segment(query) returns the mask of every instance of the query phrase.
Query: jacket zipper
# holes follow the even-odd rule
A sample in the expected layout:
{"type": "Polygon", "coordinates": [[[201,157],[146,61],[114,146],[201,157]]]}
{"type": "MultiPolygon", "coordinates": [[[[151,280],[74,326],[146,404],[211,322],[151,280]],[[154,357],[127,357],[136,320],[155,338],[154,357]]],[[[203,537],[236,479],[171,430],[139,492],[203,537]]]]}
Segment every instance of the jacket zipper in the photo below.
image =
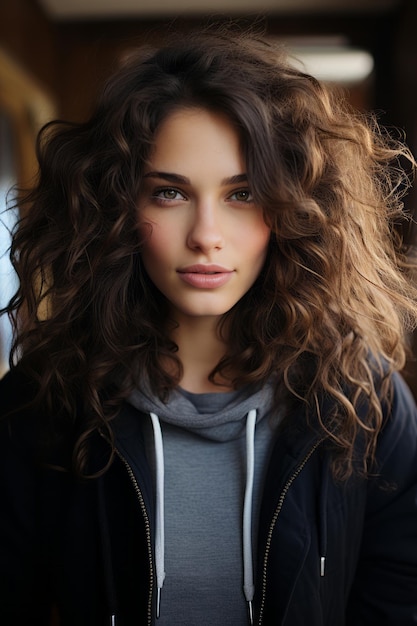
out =
{"type": "Polygon", "coordinates": [[[130,465],[123,455],[116,449],[114,450],[124,465],[135,490],[145,522],[146,538],[148,551],[150,574],[150,581],[147,616],[147,622],[148,626],[151,626],[152,622],[152,601],[154,582],[154,573],[151,538],[150,522],[141,490],[133,471],[130,465]]]}
{"type": "Polygon", "coordinates": [[[291,486],[303,469],[310,458],[322,442],[324,440],[320,438],[309,451],[294,471],[287,481],[282,491],[276,508],[269,528],[263,563],[262,584],[262,596],[258,624],[258,626],[262,624],[265,605],[267,576],[267,568],[272,539],[272,535],[286,497],[291,486]]]}

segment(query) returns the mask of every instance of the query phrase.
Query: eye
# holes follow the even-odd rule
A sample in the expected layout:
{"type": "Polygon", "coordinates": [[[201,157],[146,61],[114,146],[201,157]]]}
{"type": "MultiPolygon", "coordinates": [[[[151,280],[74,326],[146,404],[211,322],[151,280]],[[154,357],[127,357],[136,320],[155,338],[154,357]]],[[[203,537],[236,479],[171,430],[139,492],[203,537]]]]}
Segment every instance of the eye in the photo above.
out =
{"type": "Polygon", "coordinates": [[[253,198],[251,193],[249,189],[245,188],[246,189],[241,189],[236,191],[231,194],[230,199],[232,200],[236,200],[239,202],[252,202],[253,198]]]}
{"type": "Polygon", "coordinates": [[[181,192],[174,188],[168,187],[160,188],[154,190],[152,194],[153,197],[158,199],[162,201],[166,201],[185,200],[185,196],[181,192]]]}

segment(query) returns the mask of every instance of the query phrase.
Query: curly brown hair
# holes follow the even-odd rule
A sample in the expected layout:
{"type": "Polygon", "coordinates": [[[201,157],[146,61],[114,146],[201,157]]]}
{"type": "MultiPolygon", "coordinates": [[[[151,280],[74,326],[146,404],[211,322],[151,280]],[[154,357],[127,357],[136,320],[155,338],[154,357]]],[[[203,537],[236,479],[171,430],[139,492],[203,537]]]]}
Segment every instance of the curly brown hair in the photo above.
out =
{"type": "Polygon", "coordinates": [[[355,440],[360,432],[365,438],[365,468],[372,457],[382,421],[381,398],[389,397],[389,373],[404,367],[407,331],[416,323],[416,291],[404,272],[404,259],[395,225],[404,218],[400,198],[410,183],[399,160],[415,165],[407,148],[380,128],[374,118],[351,111],[342,96],[293,66],[283,49],[248,34],[198,33],[155,50],[142,48],[125,60],[106,84],[92,117],[82,124],[53,121],[41,131],[38,141],[39,177],[36,187],[21,200],[22,217],[14,236],[11,255],[21,283],[8,308],[17,328],[11,359],[39,383],[39,397],[57,418],[74,420],[81,403],[83,417],[74,450],[75,467],[81,473],[86,465],[88,436],[99,427],[111,434],[109,423],[123,401],[145,374],[161,398],[177,385],[182,373],[175,346],[166,331],[167,304],[142,270],[141,245],[137,222],[137,205],[144,169],[159,125],[173,110],[183,107],[200,107],[227,115],[239,131],[251,190],[272,230],[266,265],[252,288],[221,320],[219,332],[227,330],[228,351],[212,373],[211,379],[233,372],[233,387],[276,381],[276,398],[301,399],[308,406],[319,406],[323,395],[333,398],[336,409],[331,415],[318,415],[320,425],[339,451],[334,466],[336,474],[346,477],[353,469],[355,440]],[[168,357],[176,366],[176,375],[168,374],[160,362],[168,357]],[[366,420],[358,416],[357,408],[365,400],[368,407],[366,420]]]}

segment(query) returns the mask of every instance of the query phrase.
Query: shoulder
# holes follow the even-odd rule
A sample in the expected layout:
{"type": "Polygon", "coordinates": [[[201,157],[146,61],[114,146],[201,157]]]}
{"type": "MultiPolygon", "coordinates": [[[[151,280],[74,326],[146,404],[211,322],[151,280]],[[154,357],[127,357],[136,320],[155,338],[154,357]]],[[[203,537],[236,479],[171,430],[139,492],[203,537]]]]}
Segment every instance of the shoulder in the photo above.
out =
{"type": "Polygon", "coordinates": [[[5,459],[15,458],[30,462],[45,460],[51,453],[51,458],[58,456],[67,462],[72,441],[65,429],[60,427],[55,415],[50,414],[47,409],[37,402],[38,385],[35,379],[28,376],[18,366],[6,374],[0,381],[0,456],[5,459]]]}
{"type": "Polygon", "coordinates": [[[391,457],[398,458],[398,462],[401,462],[401,457],[412,457],[416,462],[417,448],[417,412],[416,403],[410,390],[400,374],[394,373],[392,376],[392,396],[389,403],[385,406],[385,416],[384,423],[379,436],[378,443],[378,455],[379,463],[383,465],[389,461],[391,457]]]}
{"type": "Polygon", "coordinates": [[[30,379],[17,367],[11,371],[7,372],[0,381],[0,418],[12,413],[20,413],[24,411],[25,406],[29,405],[34,400],[36,393],[36,385],[34,381],[30,379]]]}
{"type": "MultiPolygon", "coordinates": [[[[23,435],[26,431],[32,430],[31,427],[37,421],[36,414],[33,404],[36,394],[36,386],[35,382],[29,379],[18,367],[8,372],[4,376],[0,381],[0,435],[3,441],[5,435],[12,439],[12,432],[16,438],[18,430],[23,435]]],[[[33,433],[28,432],[27,438],[30,439],[33,433]]]]}
{"type": "Polygon", "coordinates": [[[417,543],[417,421],[415,400],[400,374],[393,374],[391,402],[385,406],[384,424],[378,436],[376,466],[367,483],[367,494],[360,555],[349,600],[348,624],[365,623],[398,623],[411,624],[416,613],[417,543]]]}
{"type": "Polygon", "coordinates": [[[369,501],[370,508],[383,510],[391,502],[398,510],[404,505],[404,512],[411,512],[415,523],[417,512],[416,508],[417,502],[417,415],[416,404],[411,392],[400,374],[393,374],[392,379],[392,397],[390,403],[386,405],[384,423],[378,437],[375,466],[369,484],[371,497],[369,501]]]}
{"type": "Polygon", "coordinates": [[[38,412],[33,406],[33,401],[36,396],[36,385],[17,368],[5,375],[0,381],[0,465],[3,469],[12,467],[33,465],[37,456],[38,443],[40,439],[39,418],[38,412]]]}

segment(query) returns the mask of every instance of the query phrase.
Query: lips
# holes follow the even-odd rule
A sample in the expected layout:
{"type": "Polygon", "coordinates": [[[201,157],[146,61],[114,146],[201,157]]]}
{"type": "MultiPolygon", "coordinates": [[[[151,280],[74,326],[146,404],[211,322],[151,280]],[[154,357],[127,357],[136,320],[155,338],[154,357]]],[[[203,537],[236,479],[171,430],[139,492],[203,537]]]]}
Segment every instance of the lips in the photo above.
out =
{"type": "Polygon", "coordinates": [[[222,266],[210,264],[198,264],[178,269],[179,278],[192,287],[203,289],[212,289],[223,286],[225,284],[230,280],[233,275],[234,271],[222,266]]]}

